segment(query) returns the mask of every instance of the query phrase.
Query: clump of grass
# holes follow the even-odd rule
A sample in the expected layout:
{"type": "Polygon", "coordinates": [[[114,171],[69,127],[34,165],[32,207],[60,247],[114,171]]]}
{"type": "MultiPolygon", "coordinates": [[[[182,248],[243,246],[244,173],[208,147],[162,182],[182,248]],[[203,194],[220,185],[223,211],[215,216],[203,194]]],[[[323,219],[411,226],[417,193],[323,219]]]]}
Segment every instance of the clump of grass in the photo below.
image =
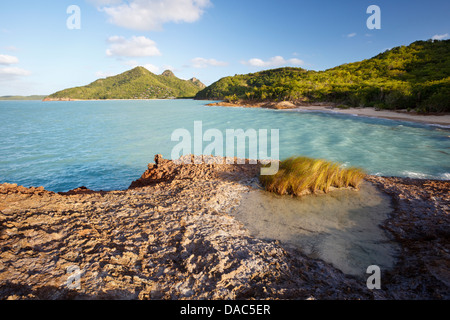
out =
{"type": "Polygon", "coordinates": [[[324,192],[327,193],[333,188],[342,188],[353,187],[358,189],[365,175],[364,171],[358,168],[343,168],[340,164],[319,159],[313,159],[305,157],[292,157],[281,162],[278,173],[271,176],[261,176],[260,179],[266,190],[272,192],[282,195],[290,194],[299,196],[310,193],[324,192]]]}

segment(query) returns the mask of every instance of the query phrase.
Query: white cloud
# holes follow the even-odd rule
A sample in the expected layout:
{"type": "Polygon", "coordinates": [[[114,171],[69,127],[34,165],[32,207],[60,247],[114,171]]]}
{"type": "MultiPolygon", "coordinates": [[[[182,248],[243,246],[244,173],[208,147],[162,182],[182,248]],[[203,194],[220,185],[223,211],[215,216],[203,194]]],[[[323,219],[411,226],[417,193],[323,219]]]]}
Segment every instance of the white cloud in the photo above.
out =
{"type": "Polygon", "coordinates": [[[432,37],[432,40],[442,40],[449,37],[449,35],[450,34],[446,33],[441,35],[437,34],[432,37]]]}
{"type": "Polygon", "coordinates": [[[288,65],[292,65],[299,66],[304,64],[304,61],[300,60],[301,59],[294,58],[287,60],[285,59],[281,56],[275,56],[266,61],[263,60],[258,58],[254,58],[247,61],[243,61],[242,64],[247,65],[254,67],[279,67],[288,65]]]}
{"type": "Polygon", "coordinates": [[[294,58],[293,59],[289,59],[287,62],[289,63],[287,64],[296,65],[304,65],[304,61],[300,59],[294,58]]]}
{"type": "Polygon", "coordinates": [[[145,68],[151,72],[157,74],[159,73],[161,69],[159,67],[149,63],[140,65],[139,62],[135,60],[130,60],[123,63],[131,68],[134,68],[140,66],[144,67],[145,68]]]}
{"type": "Polygon", "coordinates": [[[348,38],[352,38],[356,36],[358,34],[354,33],[351,33],[345,36],[348,38]]]}
{"type": "Polygon", "coordinates": [[[176,72],[181,70],[177,68],[176,68],[171,65],[163,65],[163,68],[161,69],[165,70],[169,70],[173,72],[176,72]]]}
{"type": "Polygon", "coordinates": [[[107,56],[133,57],[139,57],[160,56],[161,54],[154,41],[143,36],[135,37],[134,35],[130,40],[120,36],[113,36],[108,39],[110,46],[106,51],[107,56]]]}
{"type": "Polygon", "coordinates": [[[2,65],[6,65],[15,64],[19,63],[19,59],[16,57],[8,55],[0,55],[0,64],[2,65]]]}
{"type": "Polygon", "coordinates": [[[160,72],[160,68],[157,66],[150,64],[146,64],[142,65],[142,66],[151,72],[157,74],[160,72]]]}
{"type": "Polygon", "coordinates": [[[219,61],[215,59],[209,59],[198,57],[191,60],[191,63],[194,68],[206,68],[211,66],[214,67],[227,66],[228,64],[227,62],[219,61]]]}
{"type": "Polygon", "coordinates": [[[0,68],[0,81],[11,81],[16,79],[19,77],[32,75],[30,71],[15,67],[6,67],[4,68],[0,68]]]}
{"type": "Polygon", "coordinates": [[[4,75],[21,76],[27,76],[31,74],[31,72],[30,71],[15,67],[8,67],[4,68],[0,68],[0,74],[4,75]]]}
{"type": "Polygon", "coordinates": [[[100,8],[99,9],[107,14],[110,22],[121,27],[137,30],[147,31],[152,30],[161,30],[164,23],[172,22],[179,23],[184,22],[191,23],[199,20],[207,7],[211,5],[210,0],[131,0],[127,1],[111,0],[89,0],[100,8]]]}

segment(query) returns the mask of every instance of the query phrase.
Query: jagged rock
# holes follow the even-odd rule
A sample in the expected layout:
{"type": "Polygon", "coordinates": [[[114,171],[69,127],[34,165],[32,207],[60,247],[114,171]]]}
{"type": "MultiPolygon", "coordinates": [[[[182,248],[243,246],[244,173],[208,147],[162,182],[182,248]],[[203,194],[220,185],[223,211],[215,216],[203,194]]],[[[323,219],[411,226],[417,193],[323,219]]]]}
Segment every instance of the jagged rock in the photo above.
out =
{"type": "Polygon", "coordinates": [[[198,158],[192,155],[183,157],[177,161],[165,160],[162,155],[155,155],[154,164],[149,164],[148,169],[140,178],[131,184],[130,189],[142,187],[175,180],[191,180],[198,179],[211,180],[225,177],[229,173],[231,176],[235,173],[246,176],[256,176],[259,168],[259,164],[253,165],[248,164],[248,159],[246,165],[241,165],[237,164],[237,159],[235,159],[234,164],[225,164],[224,158],[219,158],[210,156],[198,158]],[[199,164],[195,163],[202,162],[199,164]]]}
{"type": "Polygon", "coordinates": [[[262,106],[263,108],[276,109],[292,109],[297,108],[297,106],[291,102],[287,101],[283,101],[281,102],[271,102],[266,104],[262,106]]]}

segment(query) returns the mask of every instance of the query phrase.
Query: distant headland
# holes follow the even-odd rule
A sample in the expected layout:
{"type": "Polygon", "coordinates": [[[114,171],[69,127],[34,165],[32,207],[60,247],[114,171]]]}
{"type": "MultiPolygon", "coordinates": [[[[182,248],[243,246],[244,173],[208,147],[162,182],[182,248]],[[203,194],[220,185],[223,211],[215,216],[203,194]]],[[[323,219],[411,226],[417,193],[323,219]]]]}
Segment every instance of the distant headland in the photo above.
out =
{"type": "Polygon", "coordinates": [[[164,99],[193,98],[198,92],[206,87],[201,81],[196,78],[188,80],[183,80],[178,78],[169,70],[164,71],[161,75],[157,75],[142,67],[137,67],[118,75],[98,80],[86,86],[66,89],[44,97],[43,101],[65,101],[88,100],[123,100],[130,99],[134,100],[149,99],[164,99]]]}
{"type": "Polygon", "coordinates": [[[26,101],[24,100],[31,101],[35,101],[42,100],[47,96],[43,95],[39,95],[21,96],[13,96],[9,95],[11,96],[0,96],[0,101],[14,101],[21,100],[26,101]]]}
{"type": "Polygon", "coordinates": [[[224,100],[232,104],[243,104],[239,101],[246,101],[245,105],[254,105],[262,102],[267,103],[289,102],[295,105],[316,105],[322,103],[338,106],[342,109],[355,108],[372,108],[384,110],[407,110],[422,113],[450,113],[450,40],[430,40],[428,41],[418,41],[406,46],[397,47],[379,54],[373,58],[357,62],[345,64],[323,71],[315,71],[289,67],[263,71],[255,73],[222,78],[198,93],[195,99],[210,100],[224,100]]]}

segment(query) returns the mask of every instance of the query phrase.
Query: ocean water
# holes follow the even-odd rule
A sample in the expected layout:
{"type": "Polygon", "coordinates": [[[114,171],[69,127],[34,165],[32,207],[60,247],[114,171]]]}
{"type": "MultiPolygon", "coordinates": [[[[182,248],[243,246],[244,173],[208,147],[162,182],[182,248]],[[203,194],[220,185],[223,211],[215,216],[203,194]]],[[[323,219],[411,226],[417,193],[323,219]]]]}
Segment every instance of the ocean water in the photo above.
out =
{"type": "Polygon", "coordinates": [[[300,112],[239,108],[205,107],[206,101],[180,100],[155,100],[151,101],[94,101],[72,102],[0,101],[0,183],[8,182],[26,186],[42,186],[51,191],[66,191],[82,186],[97,190],[118,190],[125,189],[146,170],[148,162],[152,162],[156,153],[170,159],[172,150],[178,143],[171,141],[172,131],[182,128],[194,133],[194,121],[202,121],[204,132],[208,129],[219,129],[225,135],[225,129],[280,129],[280,159],[300,155],[337,161],[348,165],[361,167],[371,174],[420,178],[450,179],[450,130],[446,128],[398,121],[316,112],[300,112]]]}

